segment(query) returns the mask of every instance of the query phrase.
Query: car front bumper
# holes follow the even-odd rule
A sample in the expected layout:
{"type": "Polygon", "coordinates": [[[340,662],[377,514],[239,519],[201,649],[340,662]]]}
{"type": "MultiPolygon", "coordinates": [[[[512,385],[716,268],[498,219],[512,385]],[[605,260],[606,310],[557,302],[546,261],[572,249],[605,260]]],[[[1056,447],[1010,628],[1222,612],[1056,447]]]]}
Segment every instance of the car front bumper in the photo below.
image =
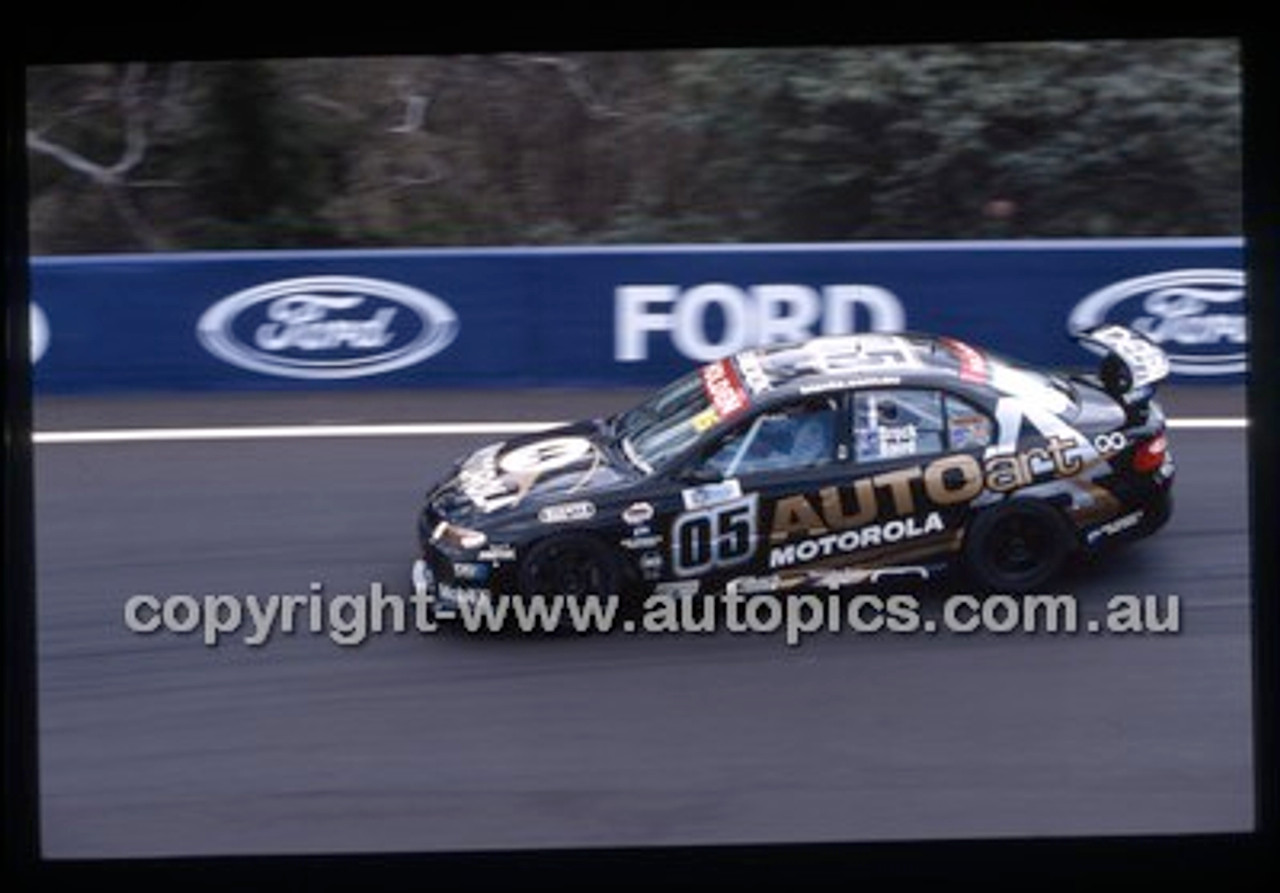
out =
{"type": "Polygon", "coordinates": [[[444,578],[427,558],[418,558],[411,567],[411,580],[416,597],[427,599],[433,616],[443,619],[449,619],[457,615],[459,611],[490,600],[491,595],[488,589],[470,585],[461,585],[457,582],[444,578]]]}

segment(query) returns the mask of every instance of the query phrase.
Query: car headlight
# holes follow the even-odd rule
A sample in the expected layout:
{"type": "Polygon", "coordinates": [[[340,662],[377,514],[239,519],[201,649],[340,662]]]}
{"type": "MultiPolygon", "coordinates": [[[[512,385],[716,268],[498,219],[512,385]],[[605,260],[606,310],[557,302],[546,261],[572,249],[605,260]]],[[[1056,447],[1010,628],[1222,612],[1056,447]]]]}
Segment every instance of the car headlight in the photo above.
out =
{"type": "Polygon", "coordinates": [[[473,530],[441,521],[435,526],[431,537],[432,541],[467,550],[476,550],[482,548],[487,542],[487,535],[480,531],[473,530]]]}

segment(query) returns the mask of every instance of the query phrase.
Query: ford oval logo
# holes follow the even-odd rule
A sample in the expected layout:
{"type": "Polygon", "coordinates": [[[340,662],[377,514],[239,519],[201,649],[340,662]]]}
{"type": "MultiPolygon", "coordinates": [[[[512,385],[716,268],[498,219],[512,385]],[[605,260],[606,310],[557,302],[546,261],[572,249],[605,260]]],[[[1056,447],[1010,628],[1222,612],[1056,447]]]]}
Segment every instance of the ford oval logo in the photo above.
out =
{"type": "Polygon", "coordinates": [[[48,321],[46,316],[37,304],[31,303],[29,307],[30,351],[30,360],[32,364],[38,363],[44,355],[48,348],[50,339],[50,331],[48,321]]]}
{"type": "Polygon", "coordinates": [[[456,337],[459,326],[457,315],[445,302],[420,290],[384,280],[350,276],[315,276],[283,280],[257,286],[228,296],[206,310],[197,324],[197,335],[206,349],[222,360],[251,371],[302,379],[345,379],[376,375],[414,365],[444,350],[456,337]]]}
{"type": "Polygon", "coordinates": [[[1071,311],[1067,327],[1072,335],[1104,323],[1119,323],[1141,333],[1166,350],[1172,372],[1196,376],[1240,374],[1247,370],[1247,318],[1245,314],[1245,279],[1243,271],[1226,269],[1185,269],[1148,275],[1117,282],[1086,297],[1071,311]]]}

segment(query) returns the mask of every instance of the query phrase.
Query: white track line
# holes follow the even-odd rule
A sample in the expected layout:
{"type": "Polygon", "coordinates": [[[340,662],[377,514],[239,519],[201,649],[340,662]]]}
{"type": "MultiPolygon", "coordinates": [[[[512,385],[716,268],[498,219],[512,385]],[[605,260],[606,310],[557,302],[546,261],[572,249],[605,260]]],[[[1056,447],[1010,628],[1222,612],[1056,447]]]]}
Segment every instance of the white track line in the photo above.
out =
{"type": "Polygon", "coordinates": [[[246,426],[211,428],[163,428],[33,432],[33,443],[41,444],[232,440],[350,437],[504,435],[539,432],[563,423],[556,422],[454,422],[448,423],[392,424],[325,424],[278,426],[246,426]]]}
{"type": "Polygon", "coordinates": [[[1248,427],[1248,420],[1244,418],[1179,418],[1179,419],[1166,419],[1166,426],[1171,429],[1244,429],[1248,427]]]}
{"type": "MultiPolygon", "coordinates": [[[[33,432],[34,444],[76,444],[142,442],[284,439],[305,438],[480,435],[499,436],[539,432],[559,425],[564,422],[532,421],[528,422],[464,422],[400,424],[332,424],[190,428],[158,428],[52,431],[33,432]]],[[[1166,425],[1171,429],[1243,429],[1247,427],[1247,418],[1169,418],[1166,425]]]]}

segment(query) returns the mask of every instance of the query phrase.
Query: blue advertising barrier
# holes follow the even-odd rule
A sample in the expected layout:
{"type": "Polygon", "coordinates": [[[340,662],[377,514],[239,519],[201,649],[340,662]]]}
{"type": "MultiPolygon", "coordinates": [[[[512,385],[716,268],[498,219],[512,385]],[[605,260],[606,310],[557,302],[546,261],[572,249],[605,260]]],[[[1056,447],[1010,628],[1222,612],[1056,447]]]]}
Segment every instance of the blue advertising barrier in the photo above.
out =
{"type": "Polygon", "coordinates": [[[826,333],[900,329],[947,334],[1039,364],[1088,368],[1096,360],[1069,337],[1071,331],[1106,322],[1120,322],[1146,332],[1170,354],[1175,382],[1243,382],[1247,351],[1242,239],[1151,239],[853,244],[199,253],[33,258],[31,267],[36,392],[294,388],[656,385],[697,364],[749,345],[826,333]]]}

